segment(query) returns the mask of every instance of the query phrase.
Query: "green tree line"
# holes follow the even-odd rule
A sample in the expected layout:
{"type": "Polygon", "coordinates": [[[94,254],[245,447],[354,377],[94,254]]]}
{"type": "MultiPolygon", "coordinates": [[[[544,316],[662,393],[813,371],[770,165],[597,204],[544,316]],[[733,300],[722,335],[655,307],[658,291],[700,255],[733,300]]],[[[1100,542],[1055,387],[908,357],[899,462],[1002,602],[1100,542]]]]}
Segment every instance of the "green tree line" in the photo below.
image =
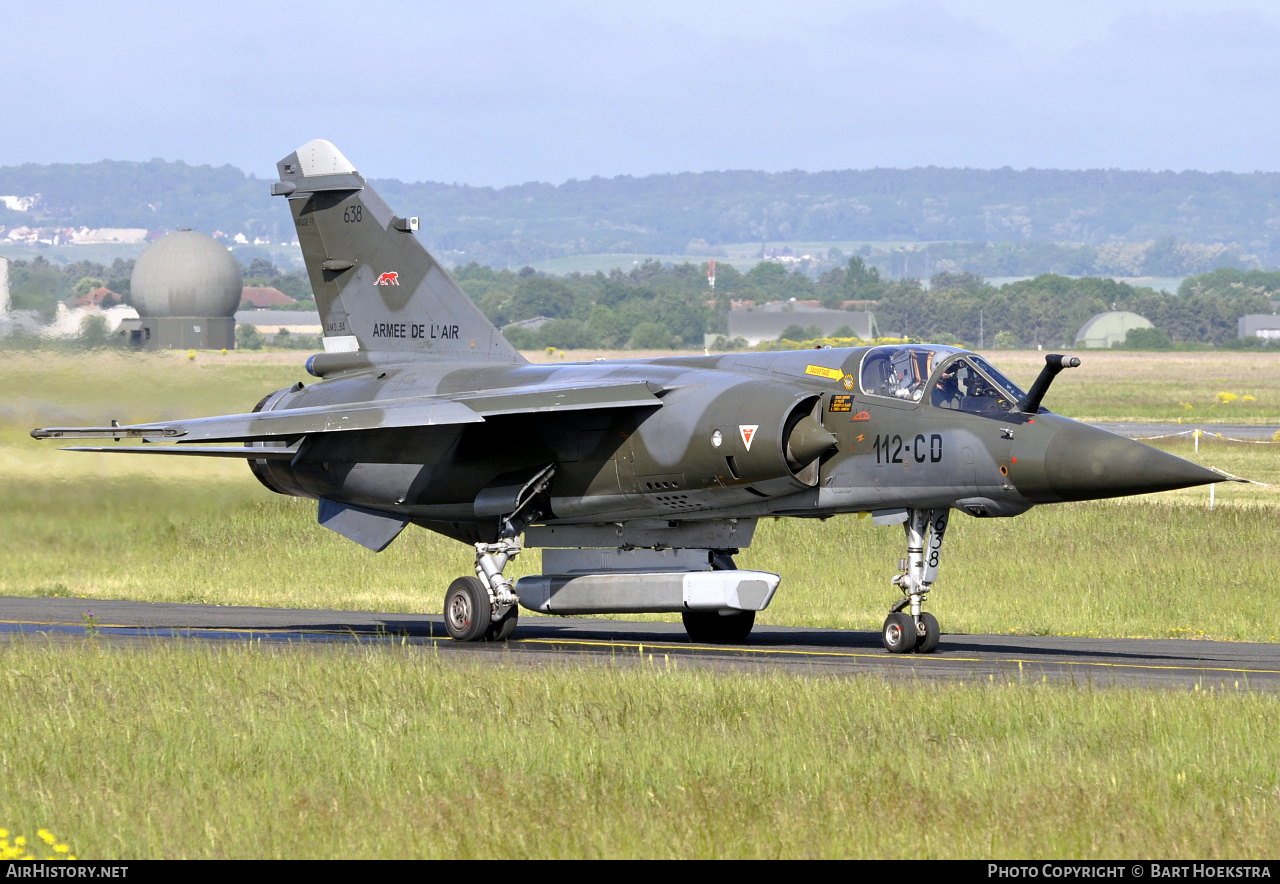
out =
{"type": "MultiPolygon", "coordinates": [[[[1245,313],[1272,313],[1272,302],[1280,298],[1280,273],[1226,268],[1186,278],[1176,295],[1098,277],[1073,278],[1051,274],[996,287],[977,274],[944,272],[933,275],[928,284],[916,279],[888,280],[858,255],[815,279],[767,260],[742,273],[729,265],[718,266],[715,290],[708,286],[706,264],[643,261],[628,271],[550,277],[527,266],[518,271],[498,270],[474,262],[454,269],[453,277],[482,310],[518,347],[671,349],[702,347],[706,335],[725,335],[732,302],[814,301],[833,309],[874,310],[882,332],[945,343],[1015,347],[1072,345],[1077,331],[1092,315],[1109,310],[1128,310],[1147,317],[1171,344],[1236,345],[1238,318],[1245,313]],[[519,326],[519,322],[546,319],[538,328],[519,326]]],[[[133,261],[117,261],[110,265],[81,262],[61,266],[41,259],[10,262],[13,309],[36,310],[51,318],[59,301],[67,301],[101,283],[127,298],[133,261]]],[[[309,282],[302,274],[286,272],[257,258],[245,270],[245,285],[272,285],[299,300],[298,309],[314,309],[309,282]]]]}
{"type": "Polygon", "coordinates": [[[1245,313],[1272,313],[1271,302],[1280,290],[1280,274],[1226,269],[1186,279],[1176,294],[1095,277],[1077,278],[1048,274],[996,288],[974,274],[936,274],[927,289],[917,280],[900,280],[886,286],[875,308],[880,328],[915,338],[1014,347],[1070,347],[1079,328],[1093,315],[1110,310],[1127,310],[1145,317],[1173,343],[1192,343],[1231,346],[1238,342],[1238,318],[1245,313]]]}
{"type": "Polygon", "coordinates": [[[86,261],[73,262],[63,265],[52,263],[40,255],[30,261],[14,260],[9,261],[10,309],[36,311],[47,320],[52,318],[59,302],[67,303],[99,286],[103,286],[120,295],[122,303],[128,303],[131,292],[130,282],[134,264],[133,260],[117,259],[110,265],[86,261]]]}
{"type": "Polygon", "coordinates": [[[629,347],[639,349],[695,348],[703,346],[704,335],[726,333],[728,313],[734,300],[762,303],[781,300],[816,300],[838,309],[844,301],[859,297],[859,285],[870,281],[879,286],[879,274],[855,257],[848,268],[837,268],[815,281],[776,262],[763,261],[744,273],[729,265],[718,266],[715,290],[709,288],[706,264],[684,263],[673,265],[647,259],[625,274],[620,270],[556,277],[541,275],[528,266],[518,271],[498,270],[475,263],[453,269],[453,276],[487,316],[518,346],[526,349],[557,348],[629,347]],[[550,320],[536,329],[510,325],[539,317],[550,320]]]}

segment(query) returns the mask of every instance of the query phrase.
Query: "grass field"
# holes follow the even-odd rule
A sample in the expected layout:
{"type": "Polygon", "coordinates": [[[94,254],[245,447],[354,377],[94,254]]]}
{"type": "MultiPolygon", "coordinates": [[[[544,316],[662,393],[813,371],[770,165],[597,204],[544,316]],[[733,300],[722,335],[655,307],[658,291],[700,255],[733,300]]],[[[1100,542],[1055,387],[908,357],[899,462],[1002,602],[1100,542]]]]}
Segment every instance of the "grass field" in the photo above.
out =
{"type": "Polygon", "coordinates": [[[1273,737],[1280,697],[1247,692],[1103,690],[1022,682],[937,685],[805,675],[743,675],[676,669],[660,657],[591,667],[445,663],[422,649],[329,648],[283,652],[253,646],[161,645],[138,649],[96,648],[92,640],[51,648],[34,640],[0,649],[6,698],[0,709],[0,824],[15,830],[53,829],[81,857],[1102,857],[1275,858],[1280,840],[1280,748],[1273,737]]]}
{"type": "MultiPolygon", "coordinates": [[[[0,646],[0,827],[30,835],[47,826],[80,857],[1066,857],[1275,858],[1280,840],[1280,697],[1258,693],[1105,689],[1018,681],[938,684],[801,674],[761,675],[687,670],[659,657],[620,659],[609,665],[524,666],[500,656],[469,664],[412,646],[280,648],[190,643],[115,647],[87,638],[53,646],[33,637],[0,646]]],[[[445,585],[472,565],[468,547],[413,529],[377,556],[316,525],[314,503],[270,495],[236,462],[61,453],[26,436],[30,427],[240,411],[302,376],[296,353],[132,359],[30,355],[0,361],[0,594],[110,598],[404,611],[438,611],[445,585]]],[[[946,631],[1175,636],[1280,641],[1274,582],[1280,567],[1277,488],[1219,485],[1212,512],[1204,488],[1134,500],[1038,508],[1015,520],[954,519],[932,607],[946,631]]],[[[824,521],[765,521],[739,562],[785,575],[764,622],[877,629],[895,592],[888,584],[903,534],[851,516],[824,521]]],[[[1170,398],[1256,390],[1252,413],[1222,411],[1225,421],[1280,420],[1274,364],[1256,376],[1253,362],[1236,354],[1180,355],[1162,371],[1130,354],[1088,356],[1098,388],[1075,390],[1063,374],[1051,404],[1127,417],[1171,414],[1170,398]]],[[[1187,439],[1170,439],[1168,450],[1257,480],[1280,485],[1280,446],[1205,441],[1198,456],[1187,439]]],[[[1022,381],[1034,375],[1039,354],[1002,354],[998,362],[1022,381]]],[[[517,560],[516,575],[537,570],[536,552],[517,560]]]]}
{"type": "MultiPolygon", "coordinates": [[[[1079,420],[1136,421],[1183,421],[1191,425],[1210,425],[1214,423],[1280,424],[1280,352],[1118,352],[1077,350],[1083,365],[1059,375],[1045,400],[1047,408],[1079,420]],[[1219,393],[1231,394],[1239,398],[1225,405],[1219,403],[1219,393]]],[[[1016,382],[1028,388],[1044,364],[1043,353],[1032,351],[991,351],[985,355],[1016,382]]]]}

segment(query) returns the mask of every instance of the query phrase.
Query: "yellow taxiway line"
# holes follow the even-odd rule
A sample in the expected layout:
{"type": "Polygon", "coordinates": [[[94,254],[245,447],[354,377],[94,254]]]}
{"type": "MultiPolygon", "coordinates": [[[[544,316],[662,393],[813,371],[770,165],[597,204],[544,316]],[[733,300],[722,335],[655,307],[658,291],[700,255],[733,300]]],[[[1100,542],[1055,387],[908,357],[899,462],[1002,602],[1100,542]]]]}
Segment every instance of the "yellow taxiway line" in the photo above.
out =
{"type": "Polygon", "coordinates": [[[1082,661],[1064,660],[1040,661],[1024,658],[990,658],[929,655],[925,657],[842,651],[816,651],[742,647],[735,646],[666,645],[630,642],[616,642],[581,640],[542,639],[520,639],[523,644],[574,645],[680,651],[696,650],[743,654],[859,658],[907,662],[917,661],[946,662],[1006,663],[1033,666],[1049,663],[1059,665],[1146,669],[1163,671],[1222,672],[1253,674],[1280,674],[1278,669],[1253,669],[1216,666],[1195,666],[1160,664],[1117,663],[1098,661],[1082,661]]]}

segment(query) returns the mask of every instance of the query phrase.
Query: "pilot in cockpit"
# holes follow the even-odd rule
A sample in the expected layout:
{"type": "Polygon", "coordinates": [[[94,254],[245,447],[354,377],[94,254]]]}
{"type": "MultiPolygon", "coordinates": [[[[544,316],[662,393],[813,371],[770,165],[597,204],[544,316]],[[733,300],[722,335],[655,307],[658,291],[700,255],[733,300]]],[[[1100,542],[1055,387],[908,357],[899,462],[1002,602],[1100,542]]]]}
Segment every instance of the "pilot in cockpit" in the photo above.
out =
{"type": "Polygon", "coordinates": [[[969,387],[969,396],[976,397],[1003,400],[1001,393],[980,375],[975,372],[971,376],[969,387]]]}
{"type": "Polygon", "coordinates": [[[936,407],[955,409],[960,407],[961,394],[956,374],[957,365],[953,365],[940,375],[931,396],[931,404],[936,407]]]}

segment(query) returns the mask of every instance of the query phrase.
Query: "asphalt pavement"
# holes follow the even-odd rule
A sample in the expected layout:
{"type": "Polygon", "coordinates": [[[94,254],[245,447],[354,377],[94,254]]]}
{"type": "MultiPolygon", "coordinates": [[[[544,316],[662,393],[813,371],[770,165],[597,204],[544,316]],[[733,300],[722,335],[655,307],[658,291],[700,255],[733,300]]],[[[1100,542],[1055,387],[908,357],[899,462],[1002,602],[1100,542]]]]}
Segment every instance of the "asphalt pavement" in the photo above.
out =
{"type": "Polygon", "coordinates": [[[1166,639],[944,634],[938,651],[930,655],[891,655],[882,649],[878,632],[759,625],[743,645],[703,645],[691,643],[679,623],[649,623],[599,619],[522,616],[515,638],[507,643],[460,644],[447,637],[440,615],[309,610],[53,598],[0,598],[0,641],[67,643],[86,641],[92,610],[97,640],[112,644],[143,644],[164,641],[258,641],[278,648],[302,650],[337,643],[358,643],[374,647],[409,644],[468,659],[518,664],[672,664],[744,671],[785,671],[809,674],[962,681],[1030,679],[1098,686],[1129,686],[1229,690],[1280,690],[1280,644],[1166,639]]]}
{"type": "Polygon", "coordinates": [[[1246,441],[1260,441],[1271,440],[1280,429],[1279,425],[1201,425],[1185,423],[1102,422],[1098,421],[1091,425],[1131,438],[1152,438],[1165,436],[1184,435],[1190,437],[1195,428],[1200,428],[1205,436],[1220,436],[1227,439],[1246,441]]]}

